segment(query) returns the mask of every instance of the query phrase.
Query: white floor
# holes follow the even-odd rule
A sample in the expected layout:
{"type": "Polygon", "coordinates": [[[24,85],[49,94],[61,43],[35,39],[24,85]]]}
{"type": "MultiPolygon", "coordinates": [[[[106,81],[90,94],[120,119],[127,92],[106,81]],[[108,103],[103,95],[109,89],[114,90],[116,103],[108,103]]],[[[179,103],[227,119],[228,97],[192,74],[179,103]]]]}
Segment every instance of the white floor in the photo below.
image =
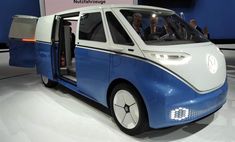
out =
{"type": "Polygon", "coordinates": [[[216,113],[196,122],[186,125],[151,131],[136,137],[131,137],[121,132],[103,107],[62,87],[58,87],[54,89],[45,88],[41,83],[39,78],[32,69],[25,70],[18,68],[12,68],[7,66],[8,56],[1,53],[0,56],[0,68],[0,142],[87,142],[95,141],[98,142],[125,142],[123,141],[132,142],[155,142],[170,141],[205,142],[230,142],[235,141],[235,78],[228,78],[229,86],[228,99],[226,104],[216,113]]]}

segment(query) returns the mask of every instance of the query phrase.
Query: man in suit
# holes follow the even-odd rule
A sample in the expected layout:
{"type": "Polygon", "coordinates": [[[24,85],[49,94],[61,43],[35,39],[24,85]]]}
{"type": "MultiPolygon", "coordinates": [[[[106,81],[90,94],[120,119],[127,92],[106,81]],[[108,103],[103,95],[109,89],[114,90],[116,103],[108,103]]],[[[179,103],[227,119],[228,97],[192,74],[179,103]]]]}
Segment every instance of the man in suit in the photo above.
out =
{"type": "Polygon", "coordinates": [[[197,25],[197,21],[195,19],[191,19],[190,22],[190,26],[197,30],[201,33],[203,34],[203,32],[201,28],[197,25]]]}
{"type": "Polygon", "coordinates": [[[133,21],[132,25],[135,30],[142,39],[144,39],[144,32],[141,26],[142,26],[142,15],[139,13],[134,13],[133,16],[133,21]]]}
{"type": "Polygon", "coordinates": [[[150,23],[149,27],[147,27],[144,31],[145,39],[148,40],[154,40],[158,39],[165,34],[165,32],[164,28],[163,28],[159,26],[158,25],[158,17],[154,14],[150,16],[150,23]]]}

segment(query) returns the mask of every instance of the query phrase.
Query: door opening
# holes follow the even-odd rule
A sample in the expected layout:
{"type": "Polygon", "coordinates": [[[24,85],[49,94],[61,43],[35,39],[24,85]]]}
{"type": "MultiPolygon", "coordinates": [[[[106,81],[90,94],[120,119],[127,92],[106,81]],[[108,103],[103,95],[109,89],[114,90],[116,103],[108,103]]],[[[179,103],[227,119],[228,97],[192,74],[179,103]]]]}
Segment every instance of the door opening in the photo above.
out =
{"type": "Polygon", "coordinates": [[[59,56],[59,71],[60,77],[64,78],[76,83],[77,82],[76,73],[76,67],[75,50],[75,46],[76,32],[77,28],[78,16],[75,16],[71,17],[63,17],[61,20],[60,33],[60,37],[59,56]]]}

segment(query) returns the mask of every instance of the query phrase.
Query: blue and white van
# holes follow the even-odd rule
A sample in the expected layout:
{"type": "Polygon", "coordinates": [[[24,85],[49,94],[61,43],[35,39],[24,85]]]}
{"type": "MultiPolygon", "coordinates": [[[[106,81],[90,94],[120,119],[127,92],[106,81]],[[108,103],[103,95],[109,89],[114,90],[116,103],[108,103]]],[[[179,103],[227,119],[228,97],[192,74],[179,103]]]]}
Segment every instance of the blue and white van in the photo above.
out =
{"type": "Polygon", "coordinates": [[[143,132],[149,128],[161,128],[188,123],[199,119],[213,113],[222,107],[226,100],[226,96],[228,87],[226,79],[226,63],[223,55],[217,47],[196,30],[191,27],[171,10],[161,8],[145,6],[121,5],[106,5],[102,6],[87,7],[65,11],[60,13],[39,18],[35,17],[18,15],[14,17],[9,36],[10,38],[10,65],[22,67],[36,67],[37,73],[41,75],[43,84],[48,87],[53,87],[60,84],[109,108],[114,119],[121,130],[130,135],[135,135],[143,132]]]}

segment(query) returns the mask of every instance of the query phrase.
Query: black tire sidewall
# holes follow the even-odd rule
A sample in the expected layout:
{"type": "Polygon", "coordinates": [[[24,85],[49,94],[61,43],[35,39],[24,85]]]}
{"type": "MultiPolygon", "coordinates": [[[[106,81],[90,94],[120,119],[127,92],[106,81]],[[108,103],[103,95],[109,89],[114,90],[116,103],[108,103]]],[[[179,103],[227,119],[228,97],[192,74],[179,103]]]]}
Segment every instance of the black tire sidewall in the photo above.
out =
{"type": "Polygon", "coordinates": [[[126,84],[127,83],[123,83],[121,84],[117,84],[119,85],[115,86],[111,93],[110,102],[110,106],[111,114],[113,117],[116,123],[121,130],[125,133],[129,135],[137,135],[144,132],[148,129],[149,125],[148,124],[148,120],[146,108],[142,99],[140,96],[140,95],[136,89],[130,85],[126,84]],[[115,95],[119,90],[125,90],[127,91],[132,95],[136,102],[139,110],[139,119],[137,125],[132,129],[127,129],[120,124],[116,117],[113,106],[113,102],[115,95]]]}
{"type": "MultiPolygon", "coordinates": [[[[41,75],[41,80],[44,85],[45,86],[49,88],[51,88],[56,87],[58,83],[53,81],[49,79],[48,78],[48,82],[47,83],[43,81],[43,75],[41,75]]],[[[44,75],[44,77],[45,77],[45,76],[44,75]]]]}

